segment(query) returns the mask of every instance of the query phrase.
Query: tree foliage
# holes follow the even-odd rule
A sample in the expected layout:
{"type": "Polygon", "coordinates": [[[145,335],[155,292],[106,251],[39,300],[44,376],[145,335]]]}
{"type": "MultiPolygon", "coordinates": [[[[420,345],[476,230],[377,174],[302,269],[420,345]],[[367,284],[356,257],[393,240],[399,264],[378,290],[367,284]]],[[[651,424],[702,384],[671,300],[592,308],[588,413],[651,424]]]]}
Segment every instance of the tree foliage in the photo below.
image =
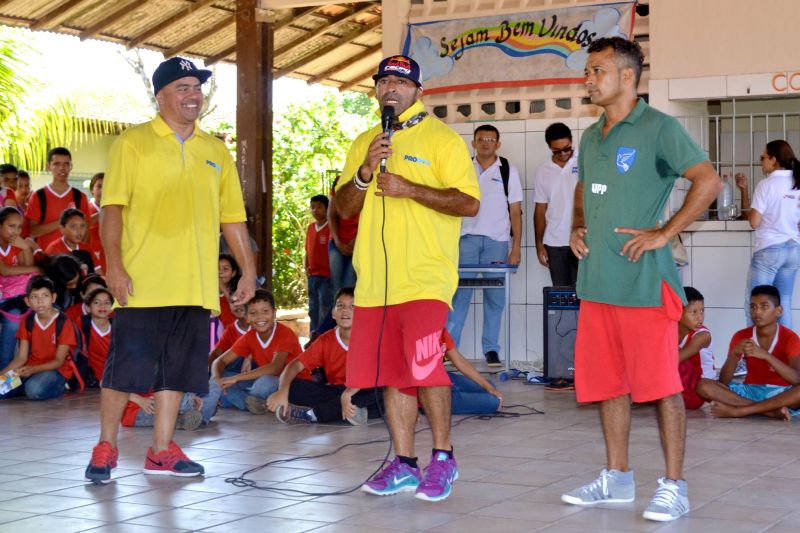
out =
{"type": "Polygon", "coordinates": [[[305,230],[311,221],[308,199],[317,194],[328,194],[332,178],[343,166],[347,151],[354,137],[377,119],[371,114],[375,106],[365,94],[345,94],[327,94],[322,101],[289,106],[285,112],[276,117],[273,132],[273,285],[277,304],[282,307],[293,307],[303,305],[307,299],[305,274],[303,268],[305,230]]]}
{"type": "Polygon", "coordinates": [[[0,28],[0,125],[0,162],[9,162],[30,170],[40,170],[45,167],[47,149],[57,145],[70,146],[82,142],[90,136],[111,131],[114,126],[107,121],[76,117],[74,105],[67,99],[42,89],[29,74],[24,57],[31,57],[36,53],[25,45],[21,38],[11,28],[0,28]]]}

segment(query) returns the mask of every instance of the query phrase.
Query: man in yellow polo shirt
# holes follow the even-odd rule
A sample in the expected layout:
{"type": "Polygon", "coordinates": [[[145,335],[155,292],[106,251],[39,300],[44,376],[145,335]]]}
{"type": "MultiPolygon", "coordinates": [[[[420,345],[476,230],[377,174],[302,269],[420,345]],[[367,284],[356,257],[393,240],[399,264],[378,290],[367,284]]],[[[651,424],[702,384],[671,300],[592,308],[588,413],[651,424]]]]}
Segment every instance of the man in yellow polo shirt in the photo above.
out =
{"type": "Polygon", "coordinates": [[[458,474],[450,440],[450,381],[444,369],[441,336],[458,279],[457,266],[461,216],[474,216],[479,210],[480,187],[465,142],[450,128],[425,112],[421,99],[422,94],[420,68],[412,58],[394,55],[383,60],[375,76],[377,97],[382,108],[393,107],[396,118],[390,135],[377,126],[359,136],[351,147],[335,197],[337,211],[347,218],[360,212],[359,233],[354,252],[354,264],[357,275],[353,327],[347,364],[347,387],[365,388],[383,386],[387,418],[397,457],[384,469],[361,487],[366,492],[382,496],[412,490],[420,500],[437,501],[447,498],[458,474]],[[414,427],[417,414],[417,394],[421,400],[433,431],[434,446],[431,462],[421,476],[414,453],[414,427]]]}
{"type": "Polygon", "coordinates": [[[203,475],[204,467],[189,459],[171,439],[183,392],[206,393],[210,312],[219,313],[218,278],[218,238],[220,227],[243,272],[234,299],[243,303],[252,298],[255,288],[255,268],[248,237],[242,191],[232,158],[223,143],[195,126],[205,98],[200,87],[212,74],[183,58],[172,58],[160,64],[153,76],[153,85],[160,112],[152,121],[126,130],[113,144],[103,187],[101,235],[107,258],[107,282],[118,303],[111,345],[102,381],[101,404],[101,435],[86,471],[86,478],[96,483],[107,483],[118,459],[117,432],[130,393],[155,392],[155,420],[152,445],[147,452],[143,473],[182,476],[203,475]]]}

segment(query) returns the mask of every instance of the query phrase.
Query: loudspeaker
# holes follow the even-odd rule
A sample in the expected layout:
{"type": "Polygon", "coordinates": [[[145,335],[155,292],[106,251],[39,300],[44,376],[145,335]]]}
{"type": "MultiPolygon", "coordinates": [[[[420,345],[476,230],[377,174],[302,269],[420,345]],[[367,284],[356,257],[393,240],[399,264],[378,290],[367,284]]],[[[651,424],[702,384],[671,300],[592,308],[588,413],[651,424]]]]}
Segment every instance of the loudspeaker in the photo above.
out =
{"type": "Polygon", "coordinates": [[[574,376],[574,350],[579,308],[579,300],[573,287],[544,287],[543,292],[544,297],[543,314],[543,335],[544,377],[548,379],[563,379],[572,380],[574,376]]]}

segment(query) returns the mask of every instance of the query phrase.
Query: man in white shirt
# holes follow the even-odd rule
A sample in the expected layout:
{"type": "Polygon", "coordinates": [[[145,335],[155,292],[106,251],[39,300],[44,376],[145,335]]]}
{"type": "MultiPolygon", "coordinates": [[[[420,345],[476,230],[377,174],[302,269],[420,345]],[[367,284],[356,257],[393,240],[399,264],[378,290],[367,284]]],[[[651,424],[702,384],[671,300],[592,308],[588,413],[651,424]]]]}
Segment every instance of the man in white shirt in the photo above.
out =
{"type": "Polygon", "coordinates": [[[545,131],[545,139],[553,155],[536,169],[534,180],[534,200],[535,204],[534,217],[535,243],[538,259],[541,264],[549,269],[553,286],[575,286],[577,278],[578,261],[569,246],[569,242],[575,187],[578,181],[578,172],[577,151],[573,148],[571,131],[564,123],[552,123],[545,131]]]}
{"type": "MultiPolygon", "coordinates": [[[[476,152],[474,163],[481,190],[481,207],[476,217],[463,217],[459,250],[459,264],[477,264],[506,263],[518,266],[521,260],[522,205],[523,195],[518,170],[496,154],[500,147],[499,132],[493,125],[482,125],[475,130],[472,145],[476,152]]],[[[496,367],[501,366],[499,355],[500,347],[498,341],[501,320],[505,304],[505,293],[501,290],[484,290],[484,298],[482,345],[488,366],[496,367]]],[[[453,301],[453,308],[448,317],[447,328],[457,346],[460,342],[460,336],[467,316],[472,295],[472,288],[461,288],[456,291],[453,301]]],[[[461,277],[475,277],[465,273],[461,277]]]]}

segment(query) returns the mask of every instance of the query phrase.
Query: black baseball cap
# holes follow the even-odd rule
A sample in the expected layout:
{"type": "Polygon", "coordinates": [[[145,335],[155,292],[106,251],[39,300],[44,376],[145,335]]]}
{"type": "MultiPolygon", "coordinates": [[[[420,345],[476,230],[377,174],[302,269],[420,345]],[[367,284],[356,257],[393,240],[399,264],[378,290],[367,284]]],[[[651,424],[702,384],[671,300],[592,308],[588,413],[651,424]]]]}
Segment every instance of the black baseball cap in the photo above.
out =
{"type": "Polygon", "coordinates": [[[418,63],[408,56],[400,55],[396,55],[385,58],[381,61],[378,68],[378,72],[371,77],[376,81],[386,76],[391,75],[407,79],[415,83],[419,87],[421,87],[421,72],[418,63]]]}
{"type": "Polygon", "coordinates": [[[156,69],[152,78],[154,94],[157,94],[162,88],[176,80],[189,76],[196,77],[201,83],[205,83],[212,75],[211,70],[200,69],[191,61],[187,59],[178,57],[173,57],[161,63],[156,69]]]}

